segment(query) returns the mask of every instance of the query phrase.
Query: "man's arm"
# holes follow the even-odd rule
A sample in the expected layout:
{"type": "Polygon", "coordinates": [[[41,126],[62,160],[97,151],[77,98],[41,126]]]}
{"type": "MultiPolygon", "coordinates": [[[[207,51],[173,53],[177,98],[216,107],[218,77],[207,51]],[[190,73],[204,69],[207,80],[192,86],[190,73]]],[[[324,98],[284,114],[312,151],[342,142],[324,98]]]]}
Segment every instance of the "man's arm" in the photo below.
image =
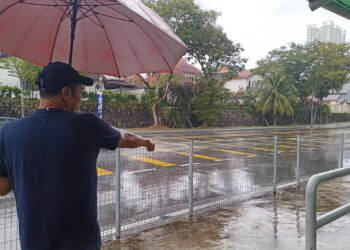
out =
{"type": "Polygon", "coordinates": [[[149,151],[154,151],[155,149],[155,144],[150,140],[126,131],[121,131],[121,137],[119,143],[119,147],[122,148],[128,148],[147,147],[145,148],[149,151]]]}
{"type": "Polygon", "coordinates": [[[4,196],[11,192],[12,190],[11,182],[10,182],[9,178],[5,177],[0,177],[0,196],[4,196]]]}

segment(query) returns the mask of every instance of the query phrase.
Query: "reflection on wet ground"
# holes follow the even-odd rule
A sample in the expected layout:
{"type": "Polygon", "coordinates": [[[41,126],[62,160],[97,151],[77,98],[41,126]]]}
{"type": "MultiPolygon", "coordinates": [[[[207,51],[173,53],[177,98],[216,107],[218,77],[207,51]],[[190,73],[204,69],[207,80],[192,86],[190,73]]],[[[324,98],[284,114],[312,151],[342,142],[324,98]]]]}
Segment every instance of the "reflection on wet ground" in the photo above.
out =
{"type": "MultiPolygon", "coordinates": [[[[294,187],[280,191],[276,197],[267,197],[228,207],[219,211],[198,216],[190,220],[179,221],[143,232],[106,245],[103,249],[227,249],[248,250],[264,249],[268,250],[275,249],[291,250],[298,249],[304,249],[305,205],[303,187],[299,190],[294,187]]],[[[350,196],[350,178],[343,178],[321,185],[319,189],[318,201],[318,211],[320,215],[347,203],[350,196]]],[[[350,240],[348,236],[350,216],[346,216],[318,230],[318,249],[350,249],[350,240]]]]}

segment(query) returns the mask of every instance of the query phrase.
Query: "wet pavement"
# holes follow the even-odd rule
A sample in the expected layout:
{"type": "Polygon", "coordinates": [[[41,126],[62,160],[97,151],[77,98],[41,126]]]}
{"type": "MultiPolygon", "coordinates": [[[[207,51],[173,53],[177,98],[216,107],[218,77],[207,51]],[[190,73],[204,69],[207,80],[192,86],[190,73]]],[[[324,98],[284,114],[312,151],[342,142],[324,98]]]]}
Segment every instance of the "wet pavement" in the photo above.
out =
{"type": "MultiPolygon", "coordinates": [[[[126,237],[119,241],[108,244],[102,249],[221,249],[254,250],[258,249],[265,250],[279,249],[284,250],[304,249],[304,228],[305,224],[304,195],[304,190],[295,188],[289,188],[280,191],[276,197],[267,197],[228,207],[215,212],[197,216],[191,220],[183,220],[149,230],[132,236],[126,237]]],[[[318,230],[318,249],[330,250],[334,249],[345,250],[350,248],[349,229],[350,216],[346,216],[318,230]]],[[[320,185],[319,194],[318,212],[322,214],[346,203],[350,196],[350,178],[345,178],[320,185]]]]}

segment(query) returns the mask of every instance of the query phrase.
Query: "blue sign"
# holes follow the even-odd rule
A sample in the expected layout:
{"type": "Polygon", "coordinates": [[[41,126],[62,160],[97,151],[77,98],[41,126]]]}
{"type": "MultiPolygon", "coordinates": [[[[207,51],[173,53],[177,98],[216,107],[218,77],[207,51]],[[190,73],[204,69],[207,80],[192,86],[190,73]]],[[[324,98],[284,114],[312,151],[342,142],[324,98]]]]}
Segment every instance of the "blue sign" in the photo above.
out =
{"type": "Polygon", "coordinates": [[[103,112],[103,96],[102,92],[98,92],[97,95],[98,106],[97,109],[97,115],[102,116],[103,112]]]}

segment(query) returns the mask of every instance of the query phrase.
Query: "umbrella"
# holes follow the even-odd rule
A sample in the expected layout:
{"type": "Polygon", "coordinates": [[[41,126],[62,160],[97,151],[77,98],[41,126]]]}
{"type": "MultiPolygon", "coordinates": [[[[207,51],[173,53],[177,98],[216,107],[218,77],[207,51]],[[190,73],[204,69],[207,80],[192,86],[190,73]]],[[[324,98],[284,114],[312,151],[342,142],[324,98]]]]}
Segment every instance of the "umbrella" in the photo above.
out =
{"type": "Polygon", "coordinates": [[[129,0],[0,0],[0,51],[16,56],[43,66],[52,61],[63,61],[73,65],[78,70],[93,73],[112,75],[120,77],[137,73],[152,72],[171,72],[179,60],[187,50],[187,46],[176,36],[168,25],[155,13],[140,2],[129,0]]]}
{"type": "Polygon", "coordinates": [[[308,0],[309,2],[310,9],[313,11],[321,7],[322,7],[330,11],[335,13],[348,19],[350,19],[350,0],[308,0]]]}

